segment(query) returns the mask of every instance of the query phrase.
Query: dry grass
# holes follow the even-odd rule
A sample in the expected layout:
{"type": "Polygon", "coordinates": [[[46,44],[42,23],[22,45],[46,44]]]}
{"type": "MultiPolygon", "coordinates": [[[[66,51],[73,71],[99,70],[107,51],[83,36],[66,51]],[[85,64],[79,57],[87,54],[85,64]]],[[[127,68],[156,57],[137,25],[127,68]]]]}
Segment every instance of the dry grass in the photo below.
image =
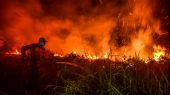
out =
{"type": "Polygon", "coordinates": [[[1,76],[0,81],[0,93],[3,93],[5,95],[170,95],[170,73],[169,75],[170,69],[170,59],[165,58],[159,62],[153,61],[155,60],[150,60],[147,64],[142,60],[138,58],[132,58],[126,61],[116,62],[106,59],[91,60],[80,58],[82,57],[74,55],[70,55],[63,58],[57,57],[53,57],[47,60],[42,60],[38,66],[39,70],[38,82],[38,86],[35,88],[29,88],[30,80],[30,68],[29,63],[23,62],[21,61],[20,56],[2,57],[0,59],[0,72],[1,76]]]}

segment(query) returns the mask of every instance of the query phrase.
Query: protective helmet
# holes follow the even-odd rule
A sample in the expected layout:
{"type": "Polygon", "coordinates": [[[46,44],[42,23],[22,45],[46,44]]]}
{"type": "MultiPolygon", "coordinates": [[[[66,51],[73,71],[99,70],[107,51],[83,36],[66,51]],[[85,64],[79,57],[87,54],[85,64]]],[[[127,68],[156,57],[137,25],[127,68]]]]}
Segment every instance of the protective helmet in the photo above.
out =
{"type": "Polygon", "coordinates": [[[40,46],[44,46],[46,42],[47,42],[45,38],[41,37],[39,39],[39,44],[40,46]]]}
{"type": "Polygon", "coordinates": [[[45,38],[41,37],[39,38],[39,42],[47,42],[45,38]]]}

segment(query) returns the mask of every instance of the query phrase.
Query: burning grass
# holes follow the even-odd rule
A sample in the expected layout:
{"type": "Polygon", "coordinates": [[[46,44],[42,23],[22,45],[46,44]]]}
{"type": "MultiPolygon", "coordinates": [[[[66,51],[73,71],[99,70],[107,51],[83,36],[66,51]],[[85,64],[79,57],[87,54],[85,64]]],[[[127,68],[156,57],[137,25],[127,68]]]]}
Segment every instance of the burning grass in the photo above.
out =
{"type": "Polygon", "coordinates": [[[2,18],[0,33],[0,94],[8,95],[59,95],[128,95],[170,95],[170,82],[170,77],[169,73],[170,69],[170,63],[169,54],[167,54],[166,48],[162,47],[159,43],[169,45],[168,38],[166,43],[160,40],[165,34],[169,35],[168,30],[169,20],[168,9],[163,7],[164,3],[161,3],[160,0],[151,1],[147,0],[86,0],[82,1],[78,0],[68,0],[64,1],[58,0],[25,0],[28,2],[20,2],[23,0],[7,1],[3,1],[1,20],[2,18]],[[46,47],[60,53],[50,54],[47,58],[43,58],[37,62],[38,66],[38,73],[36,77],[38,77],[37,87],[32,88],[30,85],[34,81],[31,81],[31,72],[33,72],[30,64],[34,62],[30,62],[31,51],[28,51],[28,55],[30,59],[24,60],[21,58],[21,54],[18,49],[25,45],[36,41],[37,37],[45,37],[48,41],[46,47]],[[67,54],[72,51],[74,53],[67,54]],[[12,50],[7,52],[6,50],[12,50]]]}
{"type": "Polygon", "coordinates": [[[48,59],[44,60],[42,59],[38,67],[39,71],[38,82],[38,87],[33,89],[29,89],[30,79],[30,67],[28,62],[23,63],[20,56],[21,55],[5,56],[0,57],[0,67],[1,73],[0,71],[1,76],[0,81],[0,93],[4,93],[6,95],[65,95],[122,95],[169,95],[170,93],[169,88],[170,90],[170,74],[169,76],[170,68],[170,58],[162,57],[160,61],[156,61],[152,59],[148,60],[147,63],[143,60],[137,57],[130,58],[126,60],[119,61],[115,61],[108,59],[86,59],[80,56],[73,53],[62,57],[58,56],[54,56],[48,59]]]}

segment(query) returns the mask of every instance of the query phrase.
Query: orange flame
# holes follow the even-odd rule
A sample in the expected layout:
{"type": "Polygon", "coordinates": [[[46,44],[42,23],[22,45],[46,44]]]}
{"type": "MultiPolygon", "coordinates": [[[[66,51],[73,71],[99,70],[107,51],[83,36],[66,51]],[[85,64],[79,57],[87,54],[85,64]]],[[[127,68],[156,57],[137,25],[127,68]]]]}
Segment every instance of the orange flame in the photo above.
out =
{"type": "MultiPolygon", "coordinates": [[[[76,52],[78,51],[74,51],[71,53],[78,55],[83,55],[85,59],[93,60],[102,59],[107,59],[115,61],[115,59],[110,57],[109,53],[107,53],[107,52],[102,55],[98,56],[100,55],[83,54],[80,54],[76,52]]],[[[166,52],[166,48],[164,47],[162,47],[158,45],[159,46],[154,45],[153,48],[154,50],[153,55],[153,59],[156,61],[160,61],[162,57],[164,57],[166,53],[165,50],[166,52]]],[[[21,52],[18,51],[18,49],[13,50],[15,51],[9,51],[4,54],[8,55],[21,55],[21,52]]],[[[64,57],[64,55],[56,53],[54,53],[54,56],[63,57],[64,57]]],[[[148,59],[142,59],[147,62],[144,63],[147,63],[148,59]]],[[[122,58],[119,58],[119,62],[121,59],[122,58]]],[[[123,59],[123,56],[122,57],[123,59]]]]}
{"type": "Polygon", "coordinates": [[[165,50],[167,50],[163,47],[159,46],[154,46],[153,49],[154,47],[153,57],[155,58],[152,58],[156,61],[159,61],[164,55],[165,57],[165,50]]]}
{"type": "Polygon", "coordinates": [[[14,51],[10,51],[9,53],[9,51],[4,54],[8,55],[21,55],[21,54],[16,48],[14,51]]]}
{"type": "MultiPolygon", "coordinates": [[[[5,33],[6,38],[11,38],[13,42],[11,43],[20,48],[23,44],[22,43],[26,44],[31,43],[36,41],[38,37],[44,36],[48,39],[47,48],[51,49],[56,52],[62,52],[62,54],[55,53],[54,56],[58,56],[62,57],[67,54],[71,52],[74,54],[83,55],[88,59],[112,59],[112,55],[124,56],[124,55],[133,57],[137,55],[138,57],[143,58],[153,57],[154,60],[159,61],[161,57],[165,56],[165,48],[158,46],[153,46],[155,42],[153,35],[159,35],[164,34],[165,31],[161,30],[161,19],[154,16],[154,12],[156,11],[158,2],[152,2],[152,0],[126,0],[120,4],[115,3],[108,0],[99,0],[100,4],[96,3],[96,7],[92,6],[90,0],[85,0],[74,5],[71,0],[66,3],[61,4],[59,3],[51,4],[55,6],[49,7],[49,15],[40,15],[46,12],[42,6],[38,1],[31,0],[26,4],[14,3],[10,3],[4,8],[5,10],[3,14],[7,22],[4,23],[9,23],[10,27],[8,25],[4,27],[5,33]],[[55,4],[60,4],[56,8],[55,4]],[[24,7],[27,6],[33,6],[31,7],[24,7]],[[60,14],[61,11],[61,16],[56,14],[60,14]],[[39,16],[41,18],[35,18],[39,16]],[[154,47],[154,53],[152,50],[154,47]],[[80,52],[84,50],[85,52],[80,52]],[[88,54],[84,53],[88,52],[88,54]]],[[[6,52],[7,55],[19,55],[21,54],[17,49],[13,51],[6,52]]],[[[57,2],[58,0],[54,0],[57,2]]],[[[1,46],[2,41],[0,45],[1,46]]]]}

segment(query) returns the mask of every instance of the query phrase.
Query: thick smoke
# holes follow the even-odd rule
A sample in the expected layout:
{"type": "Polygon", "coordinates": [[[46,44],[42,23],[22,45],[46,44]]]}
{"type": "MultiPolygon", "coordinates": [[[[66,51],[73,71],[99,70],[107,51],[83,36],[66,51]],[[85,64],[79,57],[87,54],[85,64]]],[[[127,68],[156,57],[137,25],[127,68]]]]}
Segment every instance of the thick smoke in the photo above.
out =
{"type": "Polygon", "coordinates": [[[160,20],[153,17],[153,13],[157,3],[149,2],[146,0],[82,0],[23,0],[9,0],[7,1],[0,1],[1,6],[0,27],[0,37],[9,43],[11,47],[19,48],[23,45],[31,43],[36,42],[39,37],[46,37],[48,41],[47,48],[57,52],[65,54],[74,51],[81,53],[100,54],[111,51],[121,54],[135,54],[135,52],[143,52],[142,54],[147,53],[144,51],[151,51],[154,42],[152,38],[153,35],[158,35],[162,33],[160,30],[160,20]]]}

